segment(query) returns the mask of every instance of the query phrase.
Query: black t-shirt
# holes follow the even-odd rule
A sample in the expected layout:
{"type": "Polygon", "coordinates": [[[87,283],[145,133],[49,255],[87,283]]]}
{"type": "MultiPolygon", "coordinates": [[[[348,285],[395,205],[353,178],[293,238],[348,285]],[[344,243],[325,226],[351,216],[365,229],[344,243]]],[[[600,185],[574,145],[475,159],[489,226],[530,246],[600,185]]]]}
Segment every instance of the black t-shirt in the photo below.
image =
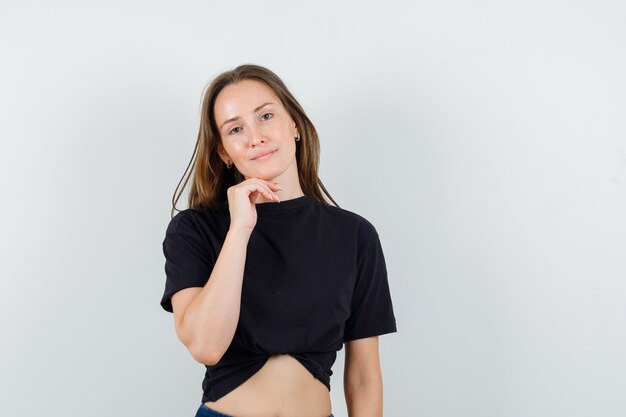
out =
{"type": "MultiPolygon", "coordinates": [[[[330,389],[331,368],[343,343],[351,340],[397,332],[383,251],[376,229],[368,220],[350,211],[324,204],[306,195],[278,203],[270,202],[256,204],[257,222],[248,242],[242,289],[239,321],[231,345],[215,366],[206,365],[202,402],[215,401],[232,391],[260,369],[272,354],[290,354],[330,389]]],[[[163,243],[166,280],[161,306],[172,313],[171,296],[183,288],[205,286],[229,229],[230,214],[226,203],[218,211],[187,209],[175,215],[169,223],[163,243]]]]}

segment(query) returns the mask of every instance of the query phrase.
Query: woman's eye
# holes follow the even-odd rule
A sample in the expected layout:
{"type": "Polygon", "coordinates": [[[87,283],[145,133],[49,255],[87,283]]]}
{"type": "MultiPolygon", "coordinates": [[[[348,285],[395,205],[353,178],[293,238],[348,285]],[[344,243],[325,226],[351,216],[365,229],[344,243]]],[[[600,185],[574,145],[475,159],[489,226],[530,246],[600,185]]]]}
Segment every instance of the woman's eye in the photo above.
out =
{"type": "Polygon", "coordinates": [[[239,127],[234,127],[236,128],[231,129],[229,133],[230,134],[234,132],[234,133],[238,133],[233,131],[235,131],[235,129],[239,129],[239,127]]]}
{"type": "MultiPolygon", "coordinates": [[[[261,118],[265,118],[263,117],[270,115],[268,116],[273,116],[273,114],[271,113],[266,113],[262,115],[261,118]]],[[[268,120],[268,118],[267,118],[263,120],[268,120]]]]}

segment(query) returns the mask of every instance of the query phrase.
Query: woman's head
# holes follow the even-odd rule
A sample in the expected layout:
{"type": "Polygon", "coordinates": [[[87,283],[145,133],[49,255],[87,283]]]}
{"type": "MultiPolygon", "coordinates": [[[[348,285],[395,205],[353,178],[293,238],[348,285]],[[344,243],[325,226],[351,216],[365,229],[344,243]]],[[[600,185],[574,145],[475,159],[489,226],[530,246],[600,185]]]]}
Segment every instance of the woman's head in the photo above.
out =
{"type": "Polygon", "coordinates": [[[246,79],[224,87],[217,96],[213,108],[213,120],[221,138],[217,145],[217,151],[222,161],[229,166],[233,164],[236,170],[247,179],[253,177],[270,181],[274,180],[293,191],[292,195],[301,195],[296,158],[296,144],[300,138],[296,124],[273,90],[263,83],[256,80],[246,79]]]}
{"type": "MultiPolygon", "coordinates": [[[[329,194],[318,177],[320,146],[316,129],[300,105],[279,77],[268,69],[257,65],[246,64],[220,74],[210,83],[204,94],[198,137],[190,165],[193,176],[189,197],[189,208],[215,208],[227,200],[226,189],[252,176],[261,178],[281,175],[279,166],[297,173],[301,189],[304,194],[326,204],[322,191],[338,206],[329,194]],[[280,150],[267,161],[255,161],[250,159],[265,149],[280,150]],[[267,102],[273,103],[261,109],[249,108],[250,104],[263,98],[261,105],[267,102]],[[236,116],[240,117],[233,121],[227,121],[236,116]],[[273,120],[271,127],[268,120],[273,120]]],[[[173,211],[180,195],[173,197],[173,211]]],[[[183,183],[183,190],[189,178],[183,183]]]]}

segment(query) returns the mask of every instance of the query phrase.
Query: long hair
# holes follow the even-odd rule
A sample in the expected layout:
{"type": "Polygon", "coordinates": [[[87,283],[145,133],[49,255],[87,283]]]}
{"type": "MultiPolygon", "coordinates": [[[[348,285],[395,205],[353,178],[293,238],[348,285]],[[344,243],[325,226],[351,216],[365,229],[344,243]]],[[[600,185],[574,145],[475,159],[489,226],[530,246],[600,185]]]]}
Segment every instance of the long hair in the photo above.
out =
{"type": "Polygon", "coordinates": [[[218,75],[210,84],[204,93],[198,137],[191,160],[176,189],[172,201],[172,218],[176,209],[176,205],[193,172],[188,199],[188,207],[194,209],[217,209],[227,202],[227,188],[241,182],[246,178],[233,166],[229,170],[219,156],[217,151],[221,140],[220,133],[215,121],[214,106],[216,98],[223,88],[243,80],[255,80],[263,83],[274,92],[298,127],[301,137],[296,143],[296,158],[300,185],[304,194],[326,205],[330,205],[326,200],[323,193],[330,199],[335,206],[340,207],[330,195],[318,177],[320,146],[317,131],[298,102],[278,76],[267,68],[252,64],[244,64],[218,75]]]}

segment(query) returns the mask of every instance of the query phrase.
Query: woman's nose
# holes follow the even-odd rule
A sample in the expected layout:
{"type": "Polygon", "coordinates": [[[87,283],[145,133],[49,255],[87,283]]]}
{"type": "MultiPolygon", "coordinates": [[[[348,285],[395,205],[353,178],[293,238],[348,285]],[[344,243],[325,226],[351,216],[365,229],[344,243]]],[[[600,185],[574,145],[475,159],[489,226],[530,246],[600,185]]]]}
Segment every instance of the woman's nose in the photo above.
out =
{"type": "Polygon", "coordinates": [[[249,140],[251,144],[255,144],[261,142],[265,140],[265,135],[264,137],[263,129],[259,126],[251,125],[249,129],[249,140]]]}

